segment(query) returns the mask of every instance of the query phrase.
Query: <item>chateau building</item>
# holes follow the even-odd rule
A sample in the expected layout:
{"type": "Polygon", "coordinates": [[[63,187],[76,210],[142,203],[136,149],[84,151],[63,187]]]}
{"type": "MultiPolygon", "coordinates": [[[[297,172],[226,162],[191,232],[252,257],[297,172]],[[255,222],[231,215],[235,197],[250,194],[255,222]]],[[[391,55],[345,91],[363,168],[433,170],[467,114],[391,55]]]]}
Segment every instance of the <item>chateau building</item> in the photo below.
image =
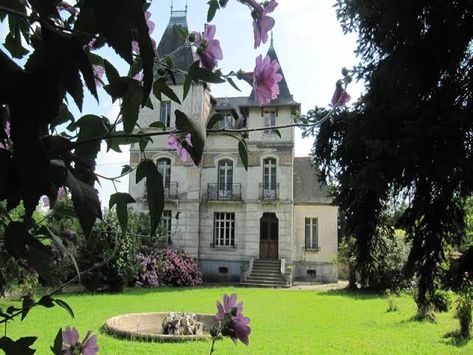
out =
{"type": "MultiPolygon", "coordinates": [[[[160,102],[153,97],[153,110],[145,108],[140,112],[139,123],[141,127],[146,127],[153,122],[160,121],[171,130],[174,126],[175,118],[173,113],[177,108],[193,119],[205,122],[217,111],[226,117],[218,125],[225,128],[255,128],[265,126],[268,130],[248,132],[248,171],[240,160],[236,139],[221,135],[210,135],[207,139],[202,161],[198,167],[190,161],[184,162],[179,160],[174,150],[168,146],[167,136],[155,137],[144,154],[156,162],[164,180],[165,194],[165,208],[162,218],[162,226],[174,245],[185,250],[197,259],[206,280],[240,280],[249,284],[256,283],[267,285],[284,283],[294,279],[328,282],[337,281],[337,220],[338,208],[332,205],[325,186],[320,183],[309,157],[294,157],[294,128],[282,129],[279,136],[270,127],[293,123],[292,114],[300,110],[300,104],[294,101],[284,77],[280,84],[280,96],[264,108],[257,105],[253,93],[248,97],[213,98],[209,85],[194,84],[182,106],[164,99],[160,102]]],[[[187,26],[186,11],[172,11],[169,24],[158,46],[158,54],[169,54],[184,43],[173,25],[187,26]]],[[[135,209],[147,210],[144,182],[137,184],[133,173],[130,177],[130,193],[136,200],[135,209]]],[[[187,47],[178,52],[175,61],[178,68],[187,69],[195,59],[192,49],[187,47]]],[[[135,167],[142,155],[136,144],[130,150],[130,164],[135,167]]],[[[178,76],[173,89],[180,98],[183,92],[183,77],[178,76]]],[[[272,42],[267,54],[273,59],[278,59],[272,42]]]]}

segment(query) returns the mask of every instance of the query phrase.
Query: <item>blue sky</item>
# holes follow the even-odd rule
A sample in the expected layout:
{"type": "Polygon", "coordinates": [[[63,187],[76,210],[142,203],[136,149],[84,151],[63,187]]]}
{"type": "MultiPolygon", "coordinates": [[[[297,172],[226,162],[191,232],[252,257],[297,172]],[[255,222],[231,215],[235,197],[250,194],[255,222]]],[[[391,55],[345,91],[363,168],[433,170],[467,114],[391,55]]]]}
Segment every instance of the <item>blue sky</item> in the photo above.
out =
{"type": "MultiPolygon", "coordinates": [[[[342,67],[350,68],[359,62],[354,53],[356,46],[356,35],[344,35],[337,20],[332,0],[279,0],[279,5],[273,15],[276,21],[274,32],[274,45],[291,92],[296,100],[302,104],[302,114],[315,106],[326,106],[330,100],[342,67]]],[[[217,28],[216,37],[221,42],[224,58],[219,64],[223,72],[240,69],[252,71],[256,57],[267,52],[269,42],[255,51],[253,47],[252,21],[249,9],[235,0],[230,0],[226,9],[218,12],[213,22],[217,28]]],[[[97,169],[100,174],[108,176],[116,176],[120,174],[121,166],[128,163],[129,156],[127,152],[120,154],[113,152],[107,153],[103,150],[100,154],[97,163],[97,169]]],[[[155,0],[151,6],[152,20],[156,25],[152,36],[158,43],[169,21],[171,0],[155,0]]],[[[92,113],[105,115],[111,118],[116,116],[119,110],[117,105],[112,104],[107,95],[101,92],[99,105],[89,95],[86,99],[82,114],[92,113]]],[[[206,19],[207,9],[206,0],[188,0],[188,24],[190,30],[202,31],[206,19]]],[[[249,95],[250,87],[243,83],[239,83],[242,93],[235,90],[229,85],[212,85],[212,94],[217,97],[249,95]]],[[[309,154],[314,139],[302,139],[298,133],[296,139],[296,156],[304,156],[309,154]]],[[[107,205],[109,195],[115,191],[113,185],[104,180],[98,187],[102,201],[107,205]]],[[[99,54],[111,60],[124,75],[127,67],[111,50],[104,50],[99,54]]],[[[363,90],[363,84],[355,83],[349,86],[349,92],[355,100],[363,90]]],[[[118,191],[128,191],[128,177],[117,185],[118,191]]],[[[174,0],[174,10],[184,9],[186,0],[174,0]]],[[[0,24],[0,36],[3,43],[6,33],[6,23],[0,24]]],[[[78,110],[74,110],[76,117],[80,117],[78,110]]]]}

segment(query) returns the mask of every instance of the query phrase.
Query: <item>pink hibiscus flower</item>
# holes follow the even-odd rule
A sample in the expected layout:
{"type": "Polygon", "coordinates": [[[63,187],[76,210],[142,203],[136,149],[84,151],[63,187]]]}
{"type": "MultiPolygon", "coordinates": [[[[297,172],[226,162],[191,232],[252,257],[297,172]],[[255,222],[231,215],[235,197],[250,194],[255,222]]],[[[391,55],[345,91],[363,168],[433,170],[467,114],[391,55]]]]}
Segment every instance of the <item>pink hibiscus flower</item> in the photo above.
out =
{"type": "Polygon", "coordinates": [[[216,30],[216,25],[205,24],[205,31],[201,34],[197,32],[194,32],[195,38],[194,44],[197,48],[197,54],[203,67],[207,68],[208,70],[212,71],[216,68],[218,60],[222,60],[223,56],[219,41],[214,38],[216,30]]]}
{"type": "Polygon", "coordinates": [[[251,333],[251,329],[249,326],[250,320],[248,317],[244,317],[242,313],[243,309],[243,303],[237,303],[237,295],[233,294],[229,296],[225,294],[223,300],[223,304],[217,301],[217,313],[216,318],[220,325],[222,335],[230,337],[235,343],[239,340],[247,346],[249,343],[249,334],[251,333]]]}
{"type": "MultiPolygon", "coordinates": [[[[155,23],[154,22],[150,20],[151,14],[149,11],[146,11],[145,14],[145,18],[148,29],[149,34],[150,34],[154,31],[155,25],[155,23]]],[[[137,41],[133,40],[132,43],[132,49],[135,54],[139,54],[140,52],[139,44],[137,41]]],[[[153,48],[156,48],[156,43],[154,39],[151,39],[153,48]]]]}
{"type": "Polygon", "coordinates": [[[79,333],[76,328],[72,328],[72,329],[68,326],[66,330],[62,331],[62,339],[63,341],[62,350],[65,351],[64,355],[74,355],[78,354],[89,355],[96,355],[100,349],[97,345],[97,336],[91,336],[91,332],[88,331],[83,341],[80,343],[79,333]]]}
{"type": "Polygon", "coordinates": [[[271,31],[275,24],[275,20],[271,17],[266,15],[274,11],[278,4],[275,0],[272,0],[263,4],[258,3],[254,0],[248,0],[248,4],[252,10],[252,15],[254,20],[253,24],[254,36],[254,49],[258,48],[262,43],[266,43],[268,40],[268,35],[269,31],[271,31]]]}
{"type": "MultiPolygon", "coordinates": [[[[183,146],[181,141],[180,141],[176,135],[172,134],[168,136],[168,143],[169,147],[175,149],[178,156],[181,161],[187,161],[188,157],[188,153],[184,146],[183,146]]],[[[190,133],[186,135],[184,140],[188,147],[192,147],[191,137],[190,133]]]]}
{"type": "Polygon", "coordinates": [[[331,104],[334,108],[336,107],[345,106],[351,99],[351,97],[343,87],[341,82],[337,80],[336,88],[332,97],[331,104]]]}

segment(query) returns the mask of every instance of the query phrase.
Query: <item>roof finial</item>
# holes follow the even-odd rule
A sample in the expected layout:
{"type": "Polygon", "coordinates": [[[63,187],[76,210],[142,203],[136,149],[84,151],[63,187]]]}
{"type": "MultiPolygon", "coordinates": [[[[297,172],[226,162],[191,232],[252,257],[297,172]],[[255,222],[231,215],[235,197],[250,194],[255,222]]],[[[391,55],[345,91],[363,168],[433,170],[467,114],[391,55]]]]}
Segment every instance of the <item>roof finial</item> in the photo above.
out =
{"type": "Polygon", "coordinates": [[[273,37],[273,31],[271,31],[271,33],[270,46],[273,47],[274,38],[273,37]]]}
{"type": "Polygon", "coordinates": [[[188,4],[188,1],[186,0],[186,2],[185,9],[187,15],[188,4]]]}
{"type": "Polygon", "coordinates": [[[171,0],[171,15],[173,11],[173,0],[171,0]]]}

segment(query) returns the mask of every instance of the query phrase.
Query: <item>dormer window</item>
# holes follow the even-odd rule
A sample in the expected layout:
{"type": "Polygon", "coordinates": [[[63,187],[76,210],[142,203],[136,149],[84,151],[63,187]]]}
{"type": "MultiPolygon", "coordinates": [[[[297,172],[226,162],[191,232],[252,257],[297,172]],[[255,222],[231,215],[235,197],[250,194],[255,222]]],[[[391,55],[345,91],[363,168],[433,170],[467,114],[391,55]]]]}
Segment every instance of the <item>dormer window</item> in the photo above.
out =
{"type": "MultiPolygon", "coordinates": [[[[275,108],[265,108],[264,111],[264,123],[265,127],[275,127],[276,125],[277,112],[275,108]]],[[[268,129],[268,130],[263,131],[268,134],[274,133],[273,132],[273,130],[268,129]]]]}
{"type": "Polygon", "coordinates": [[[234,128],[234,120],[233,115],[229,112],[225,112],[227,113],[222,113],[222,114],[224,117],[218,124],[216,128],[221,129],[230,129],[234,128]]]}

